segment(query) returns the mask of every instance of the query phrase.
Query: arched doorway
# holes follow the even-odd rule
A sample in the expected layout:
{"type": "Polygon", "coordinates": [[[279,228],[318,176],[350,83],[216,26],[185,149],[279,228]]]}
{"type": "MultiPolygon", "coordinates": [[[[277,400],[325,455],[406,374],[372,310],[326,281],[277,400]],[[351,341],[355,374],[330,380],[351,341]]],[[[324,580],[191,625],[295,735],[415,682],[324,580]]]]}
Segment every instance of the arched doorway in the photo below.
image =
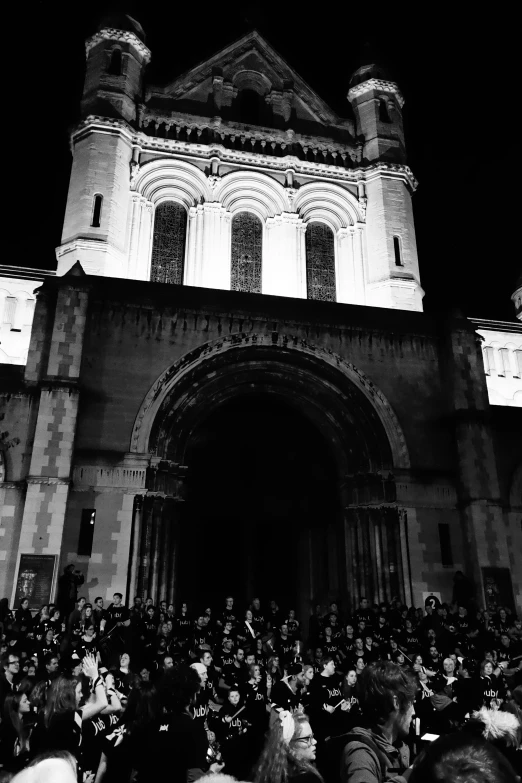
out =
{"type": "Polygon", "coordinates": [[[408,467],[408,453],[400,425],[384,396],[359,370],[331,352],[279,333],[267,334],[233,334],[211,344],[200,346],[167,369],[151,388],[137,416],[131,443],[137,452],[152,454],[146,495],[136,499],[131,550],[128,591],[177,601],[187,598],[207,600],[209,583],[219,604],[225,591],[249,599],[255,591],[268,597],[274,583],[289,601],[297,600],[303,618],[311,604],[334,597],[353,607],[363,595],[374,601],[388,600],[395,595],[405,601],[409,572],[405,528],[396,501],[393,467],[408,467]],[[255,537],[264,525],[277,532],[283,553],[294,535],[294,548],[288,554],[290,580],[283,582],[284,569],[259,568],[268,558],[263,547],[258,555],[255,537]],[[296,540],[294,534],[302,512],[300,494],[310,511],[296,540]],[[244,516],[255,521],[246,532],[254,531],[254,541],[245,536],[244,516]],[[316,458],[327,469],[321,477],[314,476],[316,458]],[[228,573],[246,552],[248,556],[235,575],[228,573]],[[295,465],[291,468],[294,442],[301,444],[295,465]],[[212,558],[225,564],[223,573],[215,569],[212,558]],[[286,476],[293,475],[292,486],[284,484],[286,476]],[[325,494],[324,514],[319,513],[325,494]],[[278,488],[273,502],[272,487],[278,488]]]}
{"type": "MultiPolygon", "coordinates": [[[[314,597],[326,598],[331,588],[328,581],[328,555],[324,531],[335,526],[340,514],[339,485],[336,465],[324,436],[305,416],[277,395],[244,392],[221,405],[200,422],[192,434],[186,450],[187,486],[183,525],[179,541],[178,594],[199,604],[220,602],[230,592],[241,606],[258,594],[265,603],[274,598],[282,607],[306,610],[314,597]],[[324,533],[316,536],[314,560],[325,564],[320,583],[312,584],[310,542],[315,530],[324,533]]],[[[342,561],[342,550],[336,553],[342,561]]]]}

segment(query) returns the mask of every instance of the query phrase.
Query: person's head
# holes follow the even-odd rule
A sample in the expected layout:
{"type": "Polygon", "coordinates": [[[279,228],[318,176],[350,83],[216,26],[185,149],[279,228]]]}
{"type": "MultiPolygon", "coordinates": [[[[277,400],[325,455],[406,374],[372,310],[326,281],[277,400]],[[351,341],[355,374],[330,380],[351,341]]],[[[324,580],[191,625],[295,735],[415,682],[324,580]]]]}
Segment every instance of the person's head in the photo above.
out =
{"type": "Polygon", "coordinates": [[[168,655],[164,658],[163,662],[163,666],[164,670],[170,669],[174,666],[174,662],[172,657],[168,655]]]}
{"type": "Polygon", "coordinates": [[[161,635],[166,636],[164,637],[168,636],[169,632],[169,629],[167,623],[163,622],[160,627],[160,631],[161,635]]]}
{"type": "Polygon", "coordinates": [[[373,639],[372,635],[368,634],[365,637],[365,644],[367,647],[371,647],[373,643],[373,639]]]}
{"type": "Polygon", "coordinates": [[[283,623],[280,629],[282,637],[283,636],[287,636],[288,634],[288,625],[285,623],[283,623]]]}
{"type": "Polygon", "coordinates": [[[356,670],[352,668],[353,669],[349,669],[345,676],[345,681],[347,685],[352,687],[356,685],[357,679],[357,674],[356,670]]]}
{"type": "Polygon", "coordinates": [[[305,664],[303,668],[303,672],[304,680],[307,685],[311,682],[314,676],[314,667],[308,664],[305,664]]]}
{"type": "Polygon", "coordinates": [[[240,695],[239,690],[235,688],[231,688],[229,692],[228,693],[228,700],[233,707],[237,707],[240,701],[240,695]]]}
{"type": "Polygon", "coordinates": [[[455,663],[452,658],[448,657],[449,658],[445,658],[443,662],[443,666],[444,672],[446,676],[452,676],[454,675],[455,667],[455,663]]]}
{"type": "Polygon", "coordinates": [[[364,696],[360,706],[364,718],[370,726],[377,727],[387,725],[391,729],[393,738],[405,737],[408,733],[414,712],[414,701],[418,686],[416,679],[413,673],[392,662],[380,661],[367,665],[359,676],[359,685],[364,696]]]}
{"type": "Polygon", "coordinates": [[[494,669],[493,663],[488,659],[483,660],[480,668],[480,672],[481,676],[492,677],[494,669]]]}
{"type": "Polygon", "coordinates": [[[261,676],[261,670],[259,665],[254,663],[253,663],[249,665],[248,670],[250,678],[251,681],[255,681],[255,682],[259,681],[259,680],[261,676]]]}
{"type": "Polygon", "coordinates": [[[82,612],[86,604],[86,600],[85,597],[80,597],[79,599],[78,597],[77,603],[78,609],[82,612]]]}
{"type": "Polygon", "coordinates": [[[29,602],[28,598],[23,598],[21,601],[20,606],[23,610],[27,610],[29,607],[29,602]]]}
{"type": "Polygon", "coordinates": [[[3,715],[2,717],[5,724],[14,728],[19,738],[25,738],[25,734],[23,722],[24,718],[23,716],[31,712],[31,704],[26,692],[16,692],[7,694],[4,704],[3,715]]]}
{"type": "Polygon", "coordinates": [[[500,637],[500,642],[502,646],[509,647],[510,645],[510,640],[508,635],[504,633],[502,633],[500,637]]]}
{"type": "Polygon", "coordinates": [[[123,597],[121,593],[117,592],[113,594],[113,605],[117,607],[121,605],[123,597]]]}
{"type": "Polygon", "coordinates": [[[160,601],[160,610],[164,612],[168,611],[167,610],[167,603],[165,600],[161,600],[163,601],[160,601]]]}
{"type": "Polygon", "coordinates": [[[161,680],[158,687],[161,705],[166,713],[177,714],[184,713],[193,701],[201,686],[200,674],[193,667],[201,664],[194,664],[190,667],[185,664],[181,664],[166,671],[161,680]]]}
{"type": "Polygon", "coordinates": [[[233,645],[233,640],[230,638],[224,638],[223,643],[223,647],[225,651],[229,653],[232,649],[233,645]]]}
{"type": "Polygon", "coordinates": [[[147,608],[147,614],[150,619],[152,619],[154,616],[155,611],[153,605],[149,605],[147,608]]]}
{"type": "Polygon", "coordinates": [[[134,603],[135,608],[139,609],[142,605],[142,600],[141,596],[135,596],[134,603]]]}
{"type": "Polygon", "coordinates": [[[335,662],[333,658],[329,656],[327,656],[322,659],[322,675],[329,677],[335,675],[335,662]]]}
{"type": "Polygon", "coordinates": [[[255,663],[255,654],[253,653],[247,653],[245,657],[245,663],[247,667],[248,667],[254,663],[255,663]]]}
{"type": "Polygon", "coordinates": [[[131,659],[129,654],[125,652],[123,652],[120,657],[120,668],[124,669],[130,667],[130,663],[131,659]]]}
{"type": "Polygon", "coordinates": [[[437,659],[439,654],[437,649],[435,645],[431,645],[429,648],[429,652],[430,656],[434,659],[437,659]]]}
{"type": "Polygon", "coordinates": [[[442,736],[426,747],[415,760],[409,783],[514,783],[517,779],[514,772],[506,758],[491,744],[482,737],[465,731],[442,736]]]}
{"type": "Polygon", "coordinates": [[[80,680],[60,675],[52,681],[48,690],[46,702],[44,710],[44,722],[46,727],[49,727],[54,716],[60,714],[71,713],[79,707],[82,699],[82,684],[80,680]]]}
{"type": "Polygon", "coordinates": [[[364,611],[368,610],[369,604],[368,599],[363,597],[360,601],[360,609],[364,611]]]}
{"type": "Polygon", "coordinates": [[[260,599],[257,597],[253,599],[252,604],[253,609],[257,612],[260,610],[260,599]]]}
{"type": "Polygon", "coordinates": [[[148,609],[149,606],[153,606],[153,602],[154,604],[152,597],[150,597],[150,596],[146,598],[146,600],[145,604],[148,609]]]}
{"type": "Polygon", "coordinates": [[[253,618],[253,614],[251,610],[249,609],[247,609],[245,613],[245,620],[250,623],[252,622],[253,618]]]}
{"type": "Polygon", "coordinates": [[[244,660],[245,655],[244,650],[243,648],[239,647],[238,647],[235,653],[235,658],[237,662],[242,663],[244,660]]]}
{"type": "Polygon", "coordinates": [[[8,653],[10,654],[5,655],[2,662],[4,671],[10,680],[14,677],[18,676],[20,669],[20,659],[18,654],[8,653]]]}
{"type": "Polygon", "coordinates": [[[413,662],[414,666],[422,666],[423,664],[423,662],[422,655],[418,654],[414,656],[413,662]]]}
{"type": "Polygon", "coordinates": [[[355,640],[355,645],[358,650],[362,650],[363,646],[364,646],[363,639],[362,637],[357,637],[355,640]]]}
{"type": "Polygon", "coordinates": [[[208,668],[211,665],[212,661],[212,655],[210,651],[206,650],[201,650],[200,653],[199,658],[200,662],[208,668]]]}
{"type": "Polygon", "coordinates": [[[346,627],[346,635],[351,637],[352,635],[353,637],[354,630],[353,625],[349,624],[347,624],[346,627]]]}
{"type": "Polygon", "coordinates": [[[330,626],[326,626],[324,629],[325,637],[328,639],[330,639],[332,635],[332,629],[330,626]]]}
{"type": "Polygon", "coordinates": [[[261,781],[275,781],[288,780],[296,771],[298,775],[308,772],[311,778],[317,776],[313,763],[316,756],[316,742],[307,716],[301,713],[284,713],[283,718],[276,721],[270,730],[265,747],[257,763],[255,779],[261,781]]]}
{"type": "Polygon", "coordinates": [[[198,674],[201,686],[205,686],[208,678],[208,673],[207,668],[204,664],[200,663],[191,663],[191,668],[198,674]]]}
{"type": "Polygon", "coordinates": [[[143,682],[149,682],[150,680],[150,672],[148,668],[144,667],[140,670],[139,674],[143,682]]]}
{"type": "Polygon", "coordinates": [[[99,610],[103,609],[103,606],[104,602],[103,598],[99,596],[94,600],[95,608],[99,610]]]}
{"type": "Polygon", "coordinates": [[[205,617],[203,613],[202,613],[198,615],[197,621],[197,625],[199,628],[203,628],[205,625],[205,617]]]}
{"type": "Polygon", "coordinates": [[[233,609],[234,599],[232,596],[227,596],[225,602],[226,606],[226,610],[230,611],[233,609]]]}
{"type": "Polygon", "coordinates": [[[45,656],[44,661],[45,669],[49,675],[53,675],[57,672],[59,665],[59,660],[57,656],[53,653],[49,653],[45,656]]]}
{"type": "Polygon", "coordinates": [[[37,756],[20,772],[12,779],[12,783],[48,783],[50,780],[53,783],[76,783],[77,779],[77,766],[75,758],[67,751],[56,750],[44,753],[37,756]]]}

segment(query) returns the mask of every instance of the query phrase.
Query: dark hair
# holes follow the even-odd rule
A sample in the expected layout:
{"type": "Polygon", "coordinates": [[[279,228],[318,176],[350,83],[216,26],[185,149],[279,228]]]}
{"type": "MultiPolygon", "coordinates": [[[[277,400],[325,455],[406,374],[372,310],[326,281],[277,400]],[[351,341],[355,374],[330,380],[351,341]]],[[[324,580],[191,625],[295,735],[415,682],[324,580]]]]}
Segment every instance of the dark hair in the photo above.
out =
{"type": "Polygon", "coordinates": [[[59,660],[59,657],[57,653],[54,652],[50,652],[45,655],[44,660],[44,666],[45,666],[49,665],[51,661],[55,659],[59,660]]]}
{"type": "Polygon", "coordinates": [[[3,721],[6,725],[10,725],[15,730],[18,740],[23,748],[28,738],[28,733],[23,721],[19,713],[19,706],[23,695],[27,696],[27,692],[12,692],[7,695],[4,703],[3,716],[3,721]]]}
{"type": "Polygon", "coordinates": [[[365,666],[358,680],[359,688],[364,697],[361,701],[360,707],[365,719],[372,725],[380,725],[395,708],[395,699],[398,701],[399,712],[405,712],[408,706],[414,701],[418,686],[418,682],[413,672],[403,668],[395,663],[387,661],[379,661],[365,666]]]}
{"type": "Polygon", "coordinates": [[[493,783],[516,783],[516,775],[506,758],[493,746],[482,737],[464,732],[460,732],[442,736],[425,748],[415,761],[409,783],[493,783]]]}
{"type": "Polygon", "coordinates": [[[161,715],[158,693],[155,685],[150,682],[141,680],[136,686],[130,690],[127,704],[125,709],[124,718],[124,722],[127,730],[131,736],[135,732],[153,723],[161,715]]]}
{"type": "Polygon", "coordinates": [[[181,664],[177,667],[166,670],[159,684],[158,688],[160,703],[167,712],[174,713],[184,712],[200,689],[200,678],[196,671],[185,664],[181,664]]]}
{"type": "Polygon", "coordinates": [[[76,711],[76,696],[75,689],[78,682],[76,678],[70,678],[63,676],[59,676],[50,685],[47,695],[46,704],[44,710],[44,725],[48,729],[53,719],[56,714],[62,714],[76,711]]]}
{"type": "Polygon", "coordinates": [[[100,600],[104,601],[102,600],[104,599],[100,596],[99,596],[95,598],[94,603],[98,602],[100,600]]]}
{"type": "Polygon", "coordinates": [[[113,597],[117,596],[122,599],[123,597],[123,595],[121,593],[117,592],[116,591],[113,595],[113,597]]]}

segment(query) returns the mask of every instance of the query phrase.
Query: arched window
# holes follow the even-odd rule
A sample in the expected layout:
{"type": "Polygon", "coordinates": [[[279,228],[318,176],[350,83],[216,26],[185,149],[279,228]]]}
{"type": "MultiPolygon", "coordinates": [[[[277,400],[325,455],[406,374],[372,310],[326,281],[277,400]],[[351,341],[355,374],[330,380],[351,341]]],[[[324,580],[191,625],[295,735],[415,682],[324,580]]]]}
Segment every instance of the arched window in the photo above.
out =
{"type": "Polygon", "coordinates": [[[312,222],[307,225],[305,241],[306,245],[307,297],[311,299],[336,302],[335,262],[334,235],[332,229],[323,223],[319,222],[312,222]]]}
{"type": "Polygon", "coordinates": [[[91,224],[92,227],[101,227],[101,217],[103,198],[102,194],[95,194],[93,201],[93,206],[91,224]]]}
{"type": "Polygon", "coordinates": [[[182,284],[185,253],[187,218],[187,213],[183,206],[174,202],[166,201],[157,206],[155,213],[150,281],[165,283],[182,284]]]}
{"type": "Polygon", "coordinates": [[[109,74],[117,76],[121,75],[122,69],[122,54],[121,49],[116,48],[111,51],[109,64],[108,69],[109,74]]]}
{"type": "Polygon", "coordinates": [[[379,101],[379,118],[381,122],[386,123],[391,123],[392,121],[390,115],[388,102],[383,97],[379,101]]]}
{"type": "Polygon", "coordinates": [[[242,291],[254,293],[261,293],[262,243],[262,225],[260,219],[248,212],[242,212],[235,215],[232,220],[231,235],[231,290],[242,291]]]}

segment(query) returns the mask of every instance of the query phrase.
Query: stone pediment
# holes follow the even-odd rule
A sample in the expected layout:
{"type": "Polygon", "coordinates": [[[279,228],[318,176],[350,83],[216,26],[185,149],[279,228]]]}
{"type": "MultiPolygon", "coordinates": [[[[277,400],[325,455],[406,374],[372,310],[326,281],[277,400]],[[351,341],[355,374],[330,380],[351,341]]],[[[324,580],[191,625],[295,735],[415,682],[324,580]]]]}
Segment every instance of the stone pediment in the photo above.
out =
{"type": "Polygon", "coordinates": [[[147,96],[148,108],[165,112],[179,111],[210,116],[218,115],[240,121],[242,95],[248,93],[249,105],[245,123],[264,126],[292,127],[297,130],[299,125],[317,126],[340,126],[346,129],[350,122],[339,118],[325,102],[285,61],[258,32],[253,31],[163,87],[150,86],[147,96]],[[259,98],[259,117],[256,123],[256,108],[251,106],[256,94],[259,98]]]}

